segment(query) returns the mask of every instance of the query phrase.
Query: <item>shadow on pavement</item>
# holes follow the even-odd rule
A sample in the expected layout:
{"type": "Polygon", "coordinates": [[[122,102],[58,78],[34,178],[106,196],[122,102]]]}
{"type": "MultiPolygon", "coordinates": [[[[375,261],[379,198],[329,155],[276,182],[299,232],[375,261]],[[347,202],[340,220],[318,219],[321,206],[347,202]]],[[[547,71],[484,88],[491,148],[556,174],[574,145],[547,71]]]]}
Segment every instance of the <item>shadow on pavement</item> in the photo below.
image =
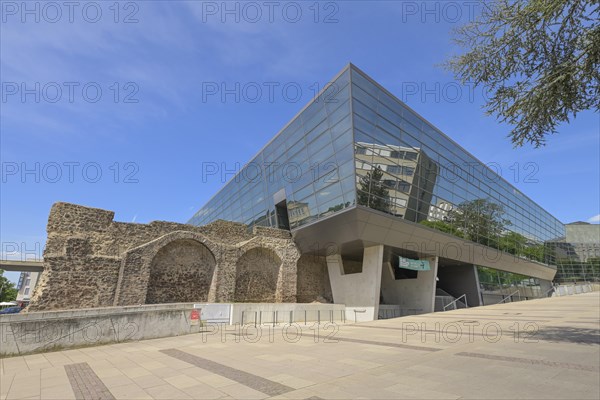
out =
{"type": "Polygon", "coordinates": [[[544,327],[531,336],[531,339],[534,339],[555,342],[564,342],[595,345],[600,345],[600,329],[565,327],[544,327]]]}

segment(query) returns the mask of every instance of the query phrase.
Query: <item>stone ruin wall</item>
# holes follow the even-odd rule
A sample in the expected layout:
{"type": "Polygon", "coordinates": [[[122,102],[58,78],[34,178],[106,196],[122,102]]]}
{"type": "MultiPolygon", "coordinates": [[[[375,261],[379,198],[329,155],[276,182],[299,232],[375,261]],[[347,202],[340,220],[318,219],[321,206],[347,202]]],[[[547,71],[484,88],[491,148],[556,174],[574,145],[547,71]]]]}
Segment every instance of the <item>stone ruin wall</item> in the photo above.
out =
{"type": "Polygon", "coordinates": [[[156,221],[146,224],[113,222],[115,212],[65,203],[55,203],[50,212],[47,228],[47,241],[44,253],[44,270],[32,297],[29,310],[34,311],[177,302],[294,302],[331,301],[331,290],[324,258],[311,255],[301,256],[289,232],[272,228],[254,227],[251,232],[245,224],[217,221],[202,227],[170,222],[156,221]]]}

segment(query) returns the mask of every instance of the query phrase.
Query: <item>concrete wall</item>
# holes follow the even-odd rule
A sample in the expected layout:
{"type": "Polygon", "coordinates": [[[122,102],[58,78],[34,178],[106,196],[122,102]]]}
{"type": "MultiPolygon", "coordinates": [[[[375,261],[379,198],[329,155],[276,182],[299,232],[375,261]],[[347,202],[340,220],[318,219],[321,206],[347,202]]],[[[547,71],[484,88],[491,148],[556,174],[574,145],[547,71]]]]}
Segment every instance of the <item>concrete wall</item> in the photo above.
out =
{"type": "Polygon", "coordinates": [[[433,312],[435,303],[436,276],[438,268],[438,257],[432,257],[427,259],[430,263],[431,270],[427,271],[418,271],[417,279],[406,279],[396,280],[390,263],[386,262],[383,269],[381,283],[381,291],[385,304],[398,306],[400,311],[401,315],[409,315],[433,312]]]}
{"type": "Polygon", "coordinates": [[[36,312],[2,316],[0,320],[0,356],[10,356],[103,344],[181,335],[200,332],[200,325],[190,325],[190,313],[193,308],[193,304],[171,304],[167,305],[151,305],[131,307],[102,308],[83,310],[36,312]]]}
{"type": "Polygon", "coordinates": [[[466,293],[467,301],[467,305],[470,307],[481,305],[481,298],[479,292],[479,288],[477,272],[475,266],[464,265],[462,266],[439,266],[437,275],[439,279],[437,283],[437,287],[442,289],[456,298],[466,293]]]}
{"type": "Polygon", "coordinates": [[[596,284],[578,284],[576,285],[561,285],[555,286],[554,291],[551,295],[553,297],[557,297],[578,294],[591,292],[596,291],[600,291],[600,285],[596,284]]]}
{"type": "Polygon", "coordinates": [[[327,256],[327,265],[332,289],[333,299],[336,304],[345,304],[348,309],[347,315],[352,315],[349,319],[353,320],[356,317],[358,321],[369,321],[377,319],[380,293],[383,255],[384,245],[379,245],[365,248],[363,252],[362,272],[358,273],[346,274],[344,267],[344,262],[340,254],[327,256]]]}
{"type": "Polygon", "coordinates": [[[600,244],[600,224],[578,223],[565,224],[566,242],[571,243],[577,243],[600,244]]]}
{"type": "Polygon", "coordinates": [[[73,348],[181,335],[204,332],[208,334],[216,334],[216,329],[208,324],[228,325],[235,324],[274,324],[283,325],[293,322],[299,325],[320,322],[346,323],[346,309],[345,305],[327,304],[237,303],[233,304],[217,303],[178,303],[172,304],[114,307],[60,311],[32,312],[23,314],[3,315],[0,319],[0,356],[5,357],[73,348]],[[190,318],[193,309],[199,309],[202,324],[193,324],[190,318]]]}

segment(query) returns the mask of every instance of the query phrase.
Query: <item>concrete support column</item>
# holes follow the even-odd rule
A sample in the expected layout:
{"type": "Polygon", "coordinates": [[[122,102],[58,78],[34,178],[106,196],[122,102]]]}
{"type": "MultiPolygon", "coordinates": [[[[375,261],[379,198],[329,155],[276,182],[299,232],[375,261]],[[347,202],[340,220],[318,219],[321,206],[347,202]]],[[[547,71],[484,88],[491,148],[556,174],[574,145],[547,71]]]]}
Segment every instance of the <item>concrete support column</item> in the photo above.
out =
{"type": "Polygon", "coordinates": [[[334,303],[345,304],[347,308],[347,319],[351,321],[369,321],[377,319],[378,314],[381,282],[383,255],[384,246],[381,245],[364,248],[363,254],[362,271],[359,273],[345,274],[341,255],[338,254],[327,257],[327,264],[334,303]]]}
{"type": "Polygon", "coordinates": [[[547,280],[539,279],[540,288],[541,292],[541,297],[546,297],[551,296],[552,292],[550,290],[553,286],[551,281],[547,280]]]}
{"type": "Polygon", "coordinates": [[[425,313],[434,312],[435,304],[435,295],[437,284],[436,277],[437,279],[439,258],[438,256],[424,258],[430,262],[430,271],[422,271],[418,273],[422,275],[424,282],[423,286],[425,291],[426,292],[430,290],[430,295],[426,299],[426,300],[423,304],[423,308],[425,313]]]}

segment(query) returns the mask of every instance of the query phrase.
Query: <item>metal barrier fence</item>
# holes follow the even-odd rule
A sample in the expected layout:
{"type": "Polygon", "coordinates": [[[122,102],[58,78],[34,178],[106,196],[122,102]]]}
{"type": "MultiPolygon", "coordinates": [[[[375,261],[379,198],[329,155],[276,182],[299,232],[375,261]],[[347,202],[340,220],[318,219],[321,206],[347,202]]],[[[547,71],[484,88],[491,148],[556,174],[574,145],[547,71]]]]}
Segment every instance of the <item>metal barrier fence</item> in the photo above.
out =
{"type": "Polygon", "coordinates": [[[306,325],[313,322],[321,323],[332,322],[346,323],[346,312],[345,308],[339,309],[324,308],[322,309],[286,310],[261,310],[243,309],[239,311],[239,323],[242,325],[270,325],[275,326],[281,324],[289,324],[296,323],[306,325]]]}

